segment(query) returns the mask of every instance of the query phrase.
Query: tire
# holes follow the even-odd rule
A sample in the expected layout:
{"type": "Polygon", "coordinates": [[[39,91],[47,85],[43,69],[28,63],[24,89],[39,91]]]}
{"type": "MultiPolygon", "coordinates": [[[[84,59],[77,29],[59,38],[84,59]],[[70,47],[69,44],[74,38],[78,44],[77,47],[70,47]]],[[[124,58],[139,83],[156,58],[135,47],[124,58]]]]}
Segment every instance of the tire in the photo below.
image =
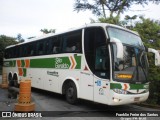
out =
{"type": "Polygon", "coordinates": [[[8,77],[9,82],[9,86],[12,86],[10,87],[14,86],[14,82],[12,78],[12,75],[10,73],[8,77]]]}
{"type": "Polygon", "coordinates": [[[14,81],[14,87],[18,87],[17,88],[19,87],[18,80],[17,79],[12,81],[14,81]]]}
{"type": "Polygon", "coordinates": [[[77,102],[77,90],[75,84],[73,82],[69,82],[66,86],[66,87],[65,91],[66,89],[65,93],[67,102],[71,104],[76,104],[77,102]]]}
{"type": "Polygon", "coordinates": [[[13,79],[14,84],[13,82],[15,88],[16,86],[18,88],[19,87],[18,82],[18,78],[16,74],[14,74],[13,79]]]}

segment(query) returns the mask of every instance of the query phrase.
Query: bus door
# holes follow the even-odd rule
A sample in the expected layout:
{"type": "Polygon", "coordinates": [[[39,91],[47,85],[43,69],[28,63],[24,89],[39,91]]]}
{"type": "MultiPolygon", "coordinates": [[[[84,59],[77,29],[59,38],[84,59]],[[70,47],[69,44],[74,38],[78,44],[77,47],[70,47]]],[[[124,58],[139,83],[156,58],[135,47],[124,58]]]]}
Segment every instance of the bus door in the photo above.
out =
{"type": "Polygon", "coordinates": [[[93,74],[89,69],[85,63],[85,60],[81,60],[84,62],[81,64],[85,65],[81,68],[83,68],[81,72],[81,79],[83,80],[80,81],[81,91],[80,89],[81,98],[82,98],[93,101],[93,99],[94,91],[93,93],[94,87],[93,79],[94,75],[93,74]]]}
{"type": "Polygon", "coordinates": [[[94,78],[94,101],[96,102],[107,103],[107,101],[109,94],[109,86],[108,88],[109,84],[110,72],[110,68],[109,55],[108,50],[106,45],[99,45],[101,46],[97,46],[95,52],[95,61],[94,78]]]}
{"type": "Polygon", "coordinates": [[[108,96],[106,92],[110,90],[107,89],[109,89],[108,87],[110,75],[110,68],[109,55],[107,43],[105,33],[103,28],[99,27],[90,27],[85,29],[84,38],[84,50],[86,61],[90,70],[90,71],[93,75],[91,76],[90,74],[90,78],[86,78],[86,79],[90,79],[90,82],[94,81],[93,82],[93,100],[99,102],[106,102],[106,100],[107,96],[108,96]]]}

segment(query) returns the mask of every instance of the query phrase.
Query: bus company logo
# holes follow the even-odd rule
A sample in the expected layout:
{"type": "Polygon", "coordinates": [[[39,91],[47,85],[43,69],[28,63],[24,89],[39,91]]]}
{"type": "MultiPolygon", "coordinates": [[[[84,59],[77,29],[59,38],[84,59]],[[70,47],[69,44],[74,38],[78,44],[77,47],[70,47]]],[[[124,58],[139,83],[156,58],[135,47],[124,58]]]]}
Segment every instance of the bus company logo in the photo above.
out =
{"type": "Polygon", "coordinates": [[[5,67],[9,67],[10,65],[10,63],[8,62],[4,62],[3,66],[5,67]]]}
{"type": "Polygon", "coordinates": [[[2,116],[3,118],[6,117],[12,117],[11,114],[11,112],[2,112],[2,116]]]}
{"type": "Polygon", "coordinates": [[[57,64],[62,63],[62,59],[60,58],[56,58],[55,60],[55,64],[57,64]]]}
{"type": "Polygon", "coordinates": [[[47,71],[47,74],[50,75],[54,76],[59,77],[59,76],[58,72],[54,71],[53,72],[51,71],[47,71]]]}
{"type": "Polygon", "coordinates": [[[63,63],[63,59],[59,58],[56,58],[55,61],[55,68],[60,69],[68,69],[69,67],[69,65],[65,63],[63,63]]]}

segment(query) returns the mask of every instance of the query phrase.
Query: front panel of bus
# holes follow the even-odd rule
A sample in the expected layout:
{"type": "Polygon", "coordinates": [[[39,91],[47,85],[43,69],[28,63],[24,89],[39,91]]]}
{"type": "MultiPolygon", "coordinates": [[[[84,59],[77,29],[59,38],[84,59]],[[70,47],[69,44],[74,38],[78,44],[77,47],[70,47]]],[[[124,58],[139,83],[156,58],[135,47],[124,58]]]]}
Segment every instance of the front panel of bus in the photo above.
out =
{"type": "Polygon", "coordinates": [[[123,45],[123,59],[121,59],[117,58],[116,53],[117,55],[117,49],[116,45],[111,43],[110,45],[111,49],[112,69],[112,79],[110,84],[111,96],[112,96],[109,102],[109,104],[122,104],[138,102],[145,101],[148,97],[149,93],[148,91],[149,87],[148,78],[147,80],[148,70],[148,65],[147,56],[145,50],[145,49],[139,36],[133,33],[120,29],[112,27],[107,27],[107,31],[109,35],[109,39],[117,39],[121,41],[123,45]]]}
{"type": "Polygon", "coordinates": [[[90,100],[93,98],[93,101],[110,105],[119,105],[144,101],[148,98],[149,93],[147,88],[149,87],[147,78],[148,64],[146,55],[144,47],[141,41],[140,37],[135,34],[129,32],[115,27],[89,27],[84,29],[84,53],[87,65],[85,65],[84,73],[89,69],[89,74],[84,74],[80,75],[85,78],[85,82],[90,81],[85,89],[87,90],[83,92],[83,98],[90,100]],[[116,45],[111,43],[109,39],[113,39],[111,38],[115,38],[120,40],[123,45],[124,51],[123,49],[124,55],[123,60],[121,60],[116,57],[117,51],[116,45]],[[92,96],[90,90],[91,92],[93,87],[93,94],[92,96]],[[92,74],[91,76],[90,71],[92,74]]]}

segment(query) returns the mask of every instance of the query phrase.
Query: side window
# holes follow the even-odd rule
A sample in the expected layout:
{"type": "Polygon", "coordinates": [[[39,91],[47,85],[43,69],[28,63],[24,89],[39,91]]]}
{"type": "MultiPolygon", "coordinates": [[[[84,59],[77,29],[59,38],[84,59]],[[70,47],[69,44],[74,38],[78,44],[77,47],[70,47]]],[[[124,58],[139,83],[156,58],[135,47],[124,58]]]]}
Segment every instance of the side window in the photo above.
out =
{"type": "Polygon", "coordinates": [[[53,54],[57,54],[61,52],[61,50],[60,46],[61,42],[60,37],[58,38],[59,37],[54,37],[52,40],[52,52],[53,54]]]}
{"type": "Polygon", "coordinates": [[[35,48],[34,50],[35,47],[33,43],[29,43],[27,47],[27,55],[25,56],[31,56],[35,55],[35,48]]]}
{"type": "Polygon", "coordinates": [[[40,40],[42,41],[38,41],[37,46],[37,55],[43,55],[45,51],[44,46],[45,48],[44,41],[45,40],[40,40]]]}
{"type": "Polygon", "coordinates": [[[84,52],[85,50],[84,54],[85,52],[85,57],[88,65],[91,71],[94,73],[94,47],[95,43],[94,45],[95,39],[95,29],[93,28],[87,28],[85,29],[84,40],[84,52]]]}
{"type": "Polygon", "coordinates": [[[15,53],[14,57],[16,58],[20,57],[19,53],[20,49],[20,47],[18,46],[14,48],[14,55],[15,53]]]}
{"type": "Polygon", "coordinates": [[[95,61],[95,70],[106,70],[106,57],[107,51],[106,50],[106,46],[100,46],[96,48],[96,52],[95,61]]]}
{"type": "Polygon", "coordinates": [[[7,59],[9,58],[8,53],[8,49],[5,49],[5,51],[4,58],[7,59]]]}
{"type": "Polygon", "coordinates": [[[105,34],[102,28],[98,27],[94,27],[96,28],[86,28],[85,30],[84,43],[84,47],[86,60],[88,64],[89,67],[94,74],[101,78],[109,78],[110,72],[110,67],[108,47],[107,47],[105,34]]]}
{"type": "Polygon", "coordinates": [[[78,31],[71,32],[64,35],[63,38],[63,52],[70,53],[81,53],[82,51],[82,45],[81,40],[82,42],[81,38],[82,40],[82,30],[78,30],[78,31]]]}
{"type": "Polygon", "coordinates": [[[10,48],[10,58],[13,58],[14,57],[14,53],[13,48],[10,48]]]}
{"type": "Polygon", "coordinates": [[[11,48],[9,48],[5,50],[5,58],[11,58],[11,53],[12,55],[11,50],[11,48]]]}
{"type": "Polygon", "coordinates": [[[28,44],[24,44],[26,45],[22,45],[22,49],[21,54],[22,57],[26,57],[27,55],[27,48],[28,44]]]}
{"type": "Polygon", "coordinates": [[[19,49],[19,57],[22,57],[22,52],[23,54],[22,48],[22,44],[19,49]]]}
{"type": "Polygon", "coordinates": [[[51,38],[47,38],[49,39],[45,40],[45,44],[44,42],[45,46],[45,54],[47,55],[52,53],[52,42],[51,38]]]}

